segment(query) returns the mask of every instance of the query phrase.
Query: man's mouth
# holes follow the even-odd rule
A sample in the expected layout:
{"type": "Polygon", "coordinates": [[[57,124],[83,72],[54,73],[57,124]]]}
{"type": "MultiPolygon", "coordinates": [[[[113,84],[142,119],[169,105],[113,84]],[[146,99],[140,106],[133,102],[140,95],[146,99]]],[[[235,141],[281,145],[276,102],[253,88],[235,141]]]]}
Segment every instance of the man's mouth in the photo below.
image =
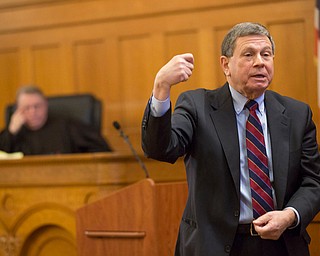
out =
{"type": "Polygon", "coordinates": [[[257,75],[253,75],[252,77],[257,78],[265,78],[266,76],[262,74],[255,74],[257,75]]]}

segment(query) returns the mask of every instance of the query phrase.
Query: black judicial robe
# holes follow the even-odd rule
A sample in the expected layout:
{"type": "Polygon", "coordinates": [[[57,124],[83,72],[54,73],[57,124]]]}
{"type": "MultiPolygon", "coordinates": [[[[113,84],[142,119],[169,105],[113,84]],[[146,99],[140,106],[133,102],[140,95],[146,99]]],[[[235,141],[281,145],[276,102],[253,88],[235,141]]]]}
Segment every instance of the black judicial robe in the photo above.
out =
{"type": "Polygon", "coordinates": [[[103,137],[91,127],[76,121],[72,120],[49,116],[45,125],[40,129],[36,131],[29,130],[27,127],[23,126],[16,136],[11,134],[6,127],[0,134],[0,150],[10,153],[15,152],[21,152],[27,155],[61,154],[93,152],[102,152],[111,151],[111,148],[103,137]]]}

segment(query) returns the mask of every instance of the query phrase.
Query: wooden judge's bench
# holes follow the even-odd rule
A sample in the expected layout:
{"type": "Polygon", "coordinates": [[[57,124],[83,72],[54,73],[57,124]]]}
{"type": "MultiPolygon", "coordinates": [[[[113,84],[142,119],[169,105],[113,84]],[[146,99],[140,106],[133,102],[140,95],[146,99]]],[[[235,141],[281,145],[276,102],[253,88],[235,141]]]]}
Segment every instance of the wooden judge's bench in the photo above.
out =
{"type": "MultiPolygon", "coordinates": [[[[104,256],[129,256],[133,255],[142,256],[169,256],[174,255],[175,241],[182,212],[187,194],[186,178],[182,160],[173,165],[142,158],[150,174],[150,179],[145,178],[145,173],[134,157],[128,154],[112,153],[94,153],[92,154],[56,155],[48,156],[31,156],[18,160],[0,160],[0,256],[104,256]]],[[[319,255],[320,225],[318,217],[309,227],[309,231],[312,237],[311,251],[313,256],[319,255]]]]}

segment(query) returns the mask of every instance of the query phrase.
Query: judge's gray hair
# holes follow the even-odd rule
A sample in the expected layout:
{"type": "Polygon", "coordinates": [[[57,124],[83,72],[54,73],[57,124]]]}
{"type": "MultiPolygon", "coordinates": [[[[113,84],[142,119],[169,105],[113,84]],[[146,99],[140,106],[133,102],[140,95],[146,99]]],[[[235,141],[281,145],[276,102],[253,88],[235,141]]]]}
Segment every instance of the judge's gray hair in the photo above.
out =
{"type": "Polygon", "coordinates": [[[25,85],[27,86],[20,87],[16,94],[16,100],[18,100],[19,96],[23,94],[37,94],[44,98],[45,100],[46,98],[42,91],[38,86],[34,85],[25,85]]]}

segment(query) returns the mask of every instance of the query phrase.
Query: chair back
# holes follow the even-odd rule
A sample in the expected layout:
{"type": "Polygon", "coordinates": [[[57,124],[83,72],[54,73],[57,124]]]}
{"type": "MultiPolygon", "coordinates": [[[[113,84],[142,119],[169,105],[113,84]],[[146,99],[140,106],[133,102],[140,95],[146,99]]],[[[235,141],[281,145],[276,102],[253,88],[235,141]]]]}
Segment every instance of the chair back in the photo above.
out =
{"type": "MultiPolygon", "coordinates": [[[[49,115],[60,116],[64,118],[77,120],[91,126],[99,132],[101,131],[102,104],[102,102],[90,94],[75,94],[73,95],[67,95],[47,97],[48,101],[48,109],[49,115]]],[[[10,119],[16,108],[15,104],[10,104],[12,105],[8,105],[5,111],[5,121],[8,126],[10,119]]]]}

